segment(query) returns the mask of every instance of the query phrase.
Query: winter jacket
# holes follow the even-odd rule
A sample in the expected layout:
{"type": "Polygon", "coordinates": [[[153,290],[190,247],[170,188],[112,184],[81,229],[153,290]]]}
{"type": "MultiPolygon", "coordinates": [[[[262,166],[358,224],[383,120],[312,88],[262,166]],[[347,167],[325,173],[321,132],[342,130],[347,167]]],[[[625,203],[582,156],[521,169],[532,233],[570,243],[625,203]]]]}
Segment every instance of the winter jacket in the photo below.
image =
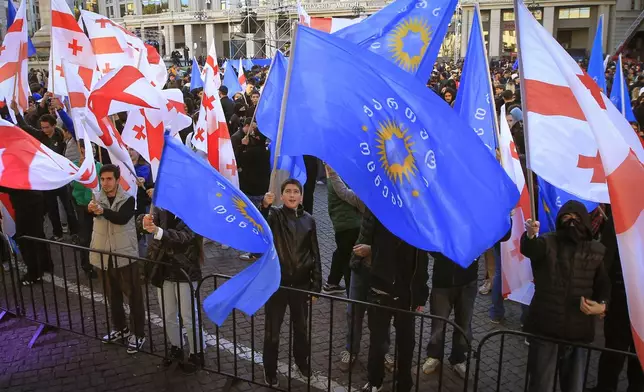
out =
{"type": "Polygon", "coordinates": [[[63,134],[61,130],[56,127],[53,134],[50,138],[42,131],[33,127],[25,122],[24,118],[19,114],[17,114],[16,117],[18,124],[18,126],[35,138],[47,147],[60,155],[64,156],[66,144],[64,140],[63,134]]]}
{"type": "MultiPolygon", "coordinates": [[[[72,196],[76,205],[83,206],[87,206],[92,199],[92,190],[76,181],[71,182],[72,190],[72,196]]],[[[95,169],[98,176],[98,172],[99,173],[102,166],[100,162],[95,162],[95,169]]],[[[80,162],[78,161],[73,162],[78,166],[80,166],[80,162]]]]}
{"type": "MultiPolygon", "coordinates": [[[[162,231],[162,236],[160,240],[154,239],[148,244],[147,253],[147,259],[171,264],[172,267],[162,264],[154,264],[150,270],[158,276],[150,276],[151,282],[167,280],[175,282],[186,282],[188,278],[194,283],[202,279],[201,265],[203,258],[203,237],[196,234],[180,219],[168,211],[156,207],[152,213],[154,222],[162,231]],[[186,272],[187,276],[182,273],[181,269],[186,272]]],[[[144,215],[139,215],[136,220],[137,231],[143,232],[142,222],[144,215]]]]}
{"type": "Polygon", "coordinates": [[[258,133],[252,134],[249,138],[249,145],[241,144],[245,134],[243,130],[238,130],[231,138],[238,169],[239,173],[240,188],[246,195],[255,196],[263,196],[268,190],[270,179],[270,153],[266,147],[265,138],[258,133]]]}
{"type": "Polygon", "coordinates": [[[285,206],[264,208],[261,209],[262,214],[266,219],[273,233],[275,246],[279,257],[281,269],[281,285],[319,292],[322,284],[321,263],[315,219],[305,211],[301,205],[295,211],[285,206]]]}
{"type": "Polygon", "coordinates": [[[429,297],[428,278],[428,257],[427,253],[408,244],[394,235],[374,217],[372,240],[372,260],[370,274],[371,290],[380,295],[384,294],[393,299],[398,307],[411,310],[424,305],[429,297]]]}
{"type": "Polygon", "coordinates": [[[361,215],[357,208],[342,199],[335,191],[331,181],[327,181],[328,209],[329,214],[335,233],[339,233],[343,231],[359,228],[361,223],[361,215]]]}
{"type": "Polygon", "coordinates": [[[528,318],[525,327],[525,331],[553,338],[557,338],[575,342],[590,343],[594,338],[594,318],[581,313],[580,306],[581,296],[599,302],[608,301],[610,294],[610,283],[603,262],[605,247],[598,242],[593,241],[589,214],[581,203],[569,200],[559,211],[556,222],[557,231],[529,239],[525,232],[521,239],[521,253],[531,260],[535,286],[535,293],[530,306],[528,318]],[[581,227],[585,233],[577,244],[563,235],[562,216],[572,212],[581,218],[581,227]]]}
{"type": "Polygon", "coordinates": [[[225,96],[220,99],[221,105],[223,109],[227,124],[228,123],[229,123],[234,113],[234,102],[227,96],[225,96]]]}
{"type": "MultiPolygon", "coordinates": [[[[115,198],[111,202],[102,190],[99,194],[97,202],[104,210],[102,215],[95,216],[90,247],[97,250],[122,254],[127,256],[138,257],[138,244],[134,219],[134,198],[123,191],[119,185],[115,198]]],[[[97,268],[107,269],[109,265],[107,256],[103,256],[99,253],[95,252],[90,252],[90,263],[97,268]]],[[[113,260],[115,268],[124,267],[135,261],[127,258],[118,257],[113,260]]]]}

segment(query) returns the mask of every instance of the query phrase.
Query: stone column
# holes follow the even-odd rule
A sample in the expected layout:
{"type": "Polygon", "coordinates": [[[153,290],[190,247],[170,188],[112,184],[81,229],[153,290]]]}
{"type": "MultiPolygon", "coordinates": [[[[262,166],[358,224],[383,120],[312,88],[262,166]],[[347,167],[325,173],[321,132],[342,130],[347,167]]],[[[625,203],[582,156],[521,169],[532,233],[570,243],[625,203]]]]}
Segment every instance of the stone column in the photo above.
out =
{"type": "Polygon", "coordinates": [[[553,6],[549,6],[544,8],[543,17],[543,25],[546,30],[550,33],[554,35],[554,31],[555,11],[555,7],[553,6]]]}
{"type": "MultiPolygon", "coordinates": [[[[135,14],[138,15],[142,15],[142,1],[140,0],[134,0],[135,10],[135,14]]],[[[118,4],[114,5],[117,6],[118,6],[118,4]]]]}
{"type": "Polygon", "coordinates": [[[142,22],[141,21],[140,28],[140,34],[141,38],[145,43],[146,38],[145,37],[145,28],[142,22]]]}
{"type": "Polygon", "coordinates": [[[501,29],[501,9],[492,9],[490,16],[490,28],[488,40],[489,42],[489,57],[496,57],[500,56],[501,29]]]}
{"type": "MultiPolygon", "coordinates": [[[[170,56],[173,49],[171,45],[170,38],[170,31],[174,32],[173,31],[174,28],[173,25],[166,25],[163,30],[164,41],[165,53],[165,57],[169,57],[170,56]]],[[[172,46],[175,43],[173,42],[172,42],[172,46]]]]}
{"type": "Polygon", "coordinates": [[[276,21],[272,20],[265,20],[265,40],[266,54],[267,58],[272,58],[276,54],[277,50],[277,36],[278,34],[277,29],[277,25],[276,21]]]}
{"type": "Polygon", "coordinates": [[[603,48],[603,53],[607,53],[609,44],[608,40],[610,23],[611,20],[610,15],[610,5],[599,5],[598,8],[598,19],[597,26],[599,22],[599,18],[602,14],[604,15],[603,20],[603,38],[602,36],[603,43],[602,50],[603,48]]]}
{"type": "MultiPolygon", "coordinates": [[[[184,27],[185,40],[185,44],[189,49],[189,55],[192,56],[194,55],[193,34],[193,29],[191,24],[185,24],[184,27]]],[[[181,51],[181,52],[183,56],[183,51],[181,51]]]]}
{"type": "Polygon", "coordinates": [[[255,51],[255,43],[254,38],[255,34],[249,33],[250,34],[246,34],[246,58],[251,58],[255,57],[256,52],[255,51]]]}
{"type": "MultiPolygon", "coordinates": [[[[460,33],[460,40],[460,44],[455,42],[456,45],[459,45],[458,52],[457,54],[459,58],[463,58],[467,51],[467,46],[469,34],[471,30],[472,20],[473,16],[473,12],[469,10],[463,9],[462,14],[460,33]]],[[[455,37],[457,40],[459,37],[455,37]]]]}
{"type": "Polygon", "coordinates": [[[210,49],[210,48],[214,43],[215,38],[214,37],[214,27],[215,27],[213,23],[208,23],[205,25],[206,33],[206,53],[209,53],[210,49]]]}

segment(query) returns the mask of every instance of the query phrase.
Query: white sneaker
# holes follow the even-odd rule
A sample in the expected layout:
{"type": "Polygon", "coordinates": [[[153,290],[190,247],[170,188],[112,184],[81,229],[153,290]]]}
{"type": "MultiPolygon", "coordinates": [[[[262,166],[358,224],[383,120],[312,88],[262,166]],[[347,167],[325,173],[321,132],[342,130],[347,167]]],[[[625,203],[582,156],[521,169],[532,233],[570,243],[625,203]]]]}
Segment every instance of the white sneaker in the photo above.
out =
{"type": "Polygon", "coordinates": [[[134,354],[140,351],[145,343],[146,339],[145,337],[138,337],[134,335],[130,335],[128,339],[128,344],[127,353],[130,354],[134,354]]]}
{"type": "Polygon", "coordinates": [[[385,369],[390,372],[393,372],[394,366],[394,356],[388,353],[385,355],[384,361],[385,369]]]}
{"type": "Polygon", "coordinates": [[[484,295],[486,295],[490,293],[492,288],[492,280],[490,279],[486,279],[483,284],[479,287],[479,294],[484,295]]]}
{"type": "Polygon", "coordinates": [[[453,365],[453,368],[456,373],[462,378],[464,379],[466,376],[467,369],[466,364],[465,362],[463,362],[453,365]]]}
{"type": "Polygon", "coordinates": [[[423,373],[427,375],[432,374],[437,368],[440,364],[441,363],[439,359],[428,357],[424,364],[423,365],[423,373]]]}
{"type": "Polygon", "coordinates": [[[368,382],[361,390],[361,392],[380,392],[384,389],[383,388],[382,386],[378,387],[374,386],[370,383],[368,382]]]}
{"type": "Polygon", "coordinates": [[[105,343],[109,343],[113,342],[117,340],[128,338],[130,336],[130,332],[128,328],[119,331],[115,330],[113,330],[107,335],[106,335],[102,338],[102,342],[105,343]]]}

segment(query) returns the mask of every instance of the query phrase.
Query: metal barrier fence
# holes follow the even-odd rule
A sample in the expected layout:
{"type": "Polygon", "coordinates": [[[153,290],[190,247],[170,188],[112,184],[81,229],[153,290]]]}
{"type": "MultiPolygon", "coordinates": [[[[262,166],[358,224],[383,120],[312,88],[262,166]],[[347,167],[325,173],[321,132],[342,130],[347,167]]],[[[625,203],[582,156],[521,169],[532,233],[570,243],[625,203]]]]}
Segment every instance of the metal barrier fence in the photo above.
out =
{"type": "MultiPolygon", "coordinates": [[[[384,367],[402,371],[385,372],[384,383],[386,390],[396,390],[395,386],[410,380],[405,375],[412,374],[413,391],[517,391],[520,384],[528,386],[527,362],[506,354],[506,343],[513,337],[536,339],[563,344],[567,343],[514,331],[497,331],[484,336],[474,352],[471,338],[452,322],[429,314],[419,313],[286,287],[280,288],[278,310],[288,315],[277,332],[279,339],[265,341],[267,320],[265,307],[251,317],[235,310],[220,328],[203,315],[202,304],[205,298],[230,277],[217,274],[209,275],[197,282],[191,282],[186,272],[169,264],[30,237],[21,237],[21,245],[44,246],[52,261],[49,273],[45,274],[42,284],[21,287],[18,279],[26,270],[25,264],[14,258],[4,266],[4,273],[0,273],[0,319],[11,314],[40,324],[29,344],[30,348],[44,332],[61,329],[100,340],[113,329],[115,302],[119,302],[118,296],[110,298],[109,279],[92,279],[83,273],[81,259],[91,254],[100,255],[101,265],[106,266],[117,258],[134,272],[120,279],[134,294],[138,285],[141,297],[138,305],[132,303],[132,294],[124,310],[132,321],[143,306],[143,326],[131,322],[132,327],[143,331],[147,341],[139,351],[163,358],[169,358],[174,340],[185,353],[183,361],[187,360],[189,352],[195,352],[201,369],[228,377],[227,389],[239,381],[264,386],[265,363],[275,362],[280,386],[269,389],[281,391],[358,391],[368,380],[368,368],[379,369],[381,364],[368,364],[369,351],[378,349],[381,353],[392,353],[393,364],[389,363],[384,367]],[[155,268],[167,268],[186,279],[183,285],[164,284],[161,290],[150,283],[150,271],[155,268]],[[465,356],[465,378],[459,377],[450,366],[444,366],[451,342],[453,353],[455,341],[459,341],[465,356]],[[426,350],[430,341],[440,345],[440,365],[434,374],[425,375],[422,368],[427,355],[426,350]],[[353,351],[356,355],[355,363],[347,369],[339,364],[342,352],[348,348],[349,342],[353,342],[353,351]],[[294,352],[307,359],[311,374],[303,374],[292,366],[298,359],[294,352]],[[503,370],[511,363],[516,369],[517,363],[527,369],[521,383],[516,372],[509,374],[503,370]],[[472,353],[476,356],[472,383],[469,378],[472,353]],[[363,311],[368,314],[369,326],[359,316],[363,311]],[[500,339],[500,346],[489,347],[495,339],[500,339]],[[389,345],[378,337],[391,336],[389,345]],[[383,332],[381,327],[388,328],[392,319],[394,328],[383,332]],[[137,269],[146,277],[139,281],[137,269]]],[[[577,345],[583,349],[629,355],[633,354],[591,346],[577,345]]],[[[591,354],[590,350],[584,374],[588,375],[591,354]]],[[[279,318],[271,317],[272,329],[279,318]]],[[[125,339],[115,342],[126,346],[125,339]]]]}

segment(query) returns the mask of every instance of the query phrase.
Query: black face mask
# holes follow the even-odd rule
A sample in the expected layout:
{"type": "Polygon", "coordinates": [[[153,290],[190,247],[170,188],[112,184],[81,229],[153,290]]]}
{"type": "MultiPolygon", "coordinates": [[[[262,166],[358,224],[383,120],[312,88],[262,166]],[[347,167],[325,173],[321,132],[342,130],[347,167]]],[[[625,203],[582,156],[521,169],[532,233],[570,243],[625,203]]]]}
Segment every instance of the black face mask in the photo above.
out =
{"type": "Polygon", "coordinates": [[[565,237],[571,241],[575,243],[581,242],[586,239],[586,230],[584,230],[581,224],[573,220],[570,220],[561,224],[561,229],[557,231],[559,232],[565,237]]]}

